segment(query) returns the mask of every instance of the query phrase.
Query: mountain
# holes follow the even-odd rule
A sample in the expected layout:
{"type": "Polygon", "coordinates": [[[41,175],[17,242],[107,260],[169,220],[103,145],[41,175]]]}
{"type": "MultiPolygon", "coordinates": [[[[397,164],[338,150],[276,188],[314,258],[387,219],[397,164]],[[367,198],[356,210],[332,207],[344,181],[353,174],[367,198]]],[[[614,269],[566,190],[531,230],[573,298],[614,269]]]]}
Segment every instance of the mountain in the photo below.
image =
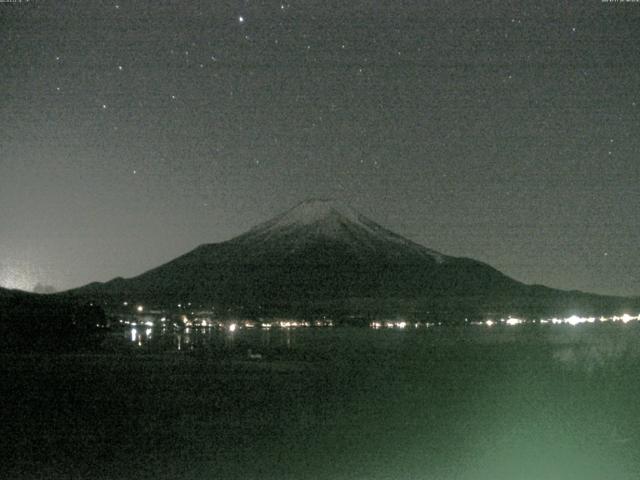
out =
{"type": "Polygon", "coordinates": [[[541,313],[561,309],[592,311],[605,308],[620,308],[626,300],[525,285],[478,261],[445,255],[413,242],[381,226],[351,209],[331,200],[308,200],[239,236],[225,242],[203,245],[163,265],[130,279],[117,278],[105,283],[93,283],[65,293],[114,305],[125,301],[167,306],[190,302],[195,305],[235,311],[239,309],[254,315],[273,314],[318,315],[325,313],[345,316],[406,314],[435,316],[480,316],[492,313],[541,313]]]}

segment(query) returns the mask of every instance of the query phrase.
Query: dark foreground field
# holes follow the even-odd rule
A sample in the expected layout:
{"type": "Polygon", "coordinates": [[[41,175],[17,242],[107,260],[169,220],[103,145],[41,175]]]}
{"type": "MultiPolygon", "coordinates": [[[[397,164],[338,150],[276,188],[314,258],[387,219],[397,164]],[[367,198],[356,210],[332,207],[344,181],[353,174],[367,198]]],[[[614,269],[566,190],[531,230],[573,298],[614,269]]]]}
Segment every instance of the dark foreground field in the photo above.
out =
{"type": "Polygon", "coordinates": [[[640,329],[632,324],[533,329],[524,327],[447,329],[424,331],[373,331],[361,328],[295,331],[287,349],[263,344],[264,361],[244,360],[245,343],[237,342],[222,348],[163,354],[139,352],[80,355],[7,355],[0,357],[1,439],[1,479],[352,479],[533,480],[638,479],[640,468],[640,329]]]}

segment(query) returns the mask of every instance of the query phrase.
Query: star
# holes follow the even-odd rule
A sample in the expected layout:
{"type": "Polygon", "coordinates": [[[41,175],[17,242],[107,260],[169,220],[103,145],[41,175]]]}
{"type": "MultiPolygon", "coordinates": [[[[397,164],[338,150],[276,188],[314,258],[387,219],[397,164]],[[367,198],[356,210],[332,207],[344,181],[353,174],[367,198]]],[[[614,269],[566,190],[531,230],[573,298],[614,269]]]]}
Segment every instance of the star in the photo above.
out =
{"type": "Polygon", "coordinates": [[[101,108],[104,110],[105,109],[107,109],[107,105],[106,104],[102,104],[101,108]]]}
{"type": "Polygon", "coordinates": [[[118,65],[118,70],[121,71],[123,70],[123,66],[122,65],[118,65]]]}
{"type": "Polygon", "coordinates": [[[242,24],[245,22],[245,18],[242,16],[238,16],[238,21],[241,25],[242,24]]]}

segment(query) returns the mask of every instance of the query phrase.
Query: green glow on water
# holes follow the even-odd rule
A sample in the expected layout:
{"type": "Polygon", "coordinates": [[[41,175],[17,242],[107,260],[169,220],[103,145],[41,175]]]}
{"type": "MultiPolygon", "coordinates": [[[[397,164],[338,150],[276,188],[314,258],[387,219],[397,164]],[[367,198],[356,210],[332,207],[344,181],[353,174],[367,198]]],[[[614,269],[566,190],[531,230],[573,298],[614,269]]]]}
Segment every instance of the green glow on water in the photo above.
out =
{"type": "Polygon", "coordinates": [[[274,332],[271,346],[252,342],[239,331],[232,345],[220,343],[220,349],[184,354],[144,354],[50,357],[13,357],[2,362],[3,388],[8,446],[6,470],[10,473],[27,472],[32,477],[60,478],[187,479],[294,479],[559,480],[635,480],[640,469],[640,403],[640,378],[636,373],[640,363],[640,331],[628,325],[623,328],[555,330],[553,334],[511,330],[474,333],[464,330],[427,332],[356,329],[304,330],[279,339],[274,332]],[[251,362],[233,352],[245,352],[248,345],[263,353],[268,360],[251,362]]]}

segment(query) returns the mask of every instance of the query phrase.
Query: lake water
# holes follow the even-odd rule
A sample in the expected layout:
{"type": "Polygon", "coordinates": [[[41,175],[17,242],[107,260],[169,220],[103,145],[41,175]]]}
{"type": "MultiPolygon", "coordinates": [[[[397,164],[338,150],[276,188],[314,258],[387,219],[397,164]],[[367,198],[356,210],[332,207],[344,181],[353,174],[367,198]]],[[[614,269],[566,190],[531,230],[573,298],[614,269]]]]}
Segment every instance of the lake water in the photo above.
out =
{"type": "Polygon", "coordinates": [[[640,469],[640,326],[634,322],[626,325],[455,327],[374,330],[365,328],[238,329],[234,332],[211,329],[171,332],[154,331],[140,339],[125,330],[105,344],[108,354],[3,356],[1,367],[3,478],[56,479],[387,479],[498,480],[637,479],[640,469]],[[263,359],[248,359],[248,349],[263,359]]]}

